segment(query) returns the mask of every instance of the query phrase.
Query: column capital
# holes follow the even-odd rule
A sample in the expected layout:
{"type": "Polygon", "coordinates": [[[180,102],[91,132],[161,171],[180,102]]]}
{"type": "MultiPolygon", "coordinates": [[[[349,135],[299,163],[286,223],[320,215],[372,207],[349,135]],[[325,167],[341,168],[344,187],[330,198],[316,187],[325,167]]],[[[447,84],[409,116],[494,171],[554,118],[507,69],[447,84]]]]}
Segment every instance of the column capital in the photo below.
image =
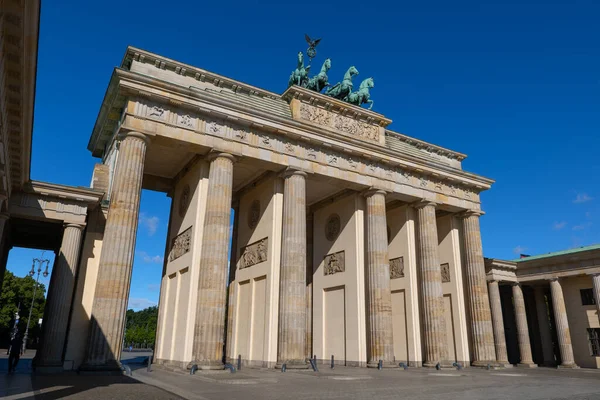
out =
{"type": "Polygon", "coordinates": [[[552,282],[559,282],[559,279],[561,279],[557,276],[553,276],[551,277],[546,279],[547,281],[552,282]]]}
{"type": "Polygon", "coordinates": [[[599,276],[600,276],[600,272],[591,272],[589,273],[585,274],[592,277],[599,276]]]}
{"type": "Polygon", "coordinates": [[[142,133],[135,131],[124,131],[119,133],[117,137],[118,137],[119,140],[122,140],[126,138],[131,137],[143,140],[147,146],[150,142],[150,137],[142,133]]]}
{"type": "Polygon", "coordinates": [[[474,216],[479,217],[485,214],[486,213],[480,210],[466,210],[456,214],[457,217],[463,219],[470,218],[468,217],[474,216]]]}
{"type": "Polygon", "coordinates": [[[214,159],[222,157],[222,158],[226,158],[230,160],[234,163],[236,162],[236,157],[229,153],[216,151],[212,151],[207,154],[206,159],[209,162],[214,160],[214,159]]]}
{"type": "Polygon", "coordinates": [[[424,208],[428,206],[433,206],[435,209],[438,205],[439,204],[433,201],[423,199],[411,204],[413,205],[412,206],[417,209],[419,209],[424,208]]]}
{"type": "Polygon", "coordinates": [[[84,223],[69,223],[65,222],[62,227],[66,229],[67,227],[76,228],[82,230],[85,228],[86,224],[84,223]]]}
{"type": "Polygon", "coordinates": [[[512,287],[516,286],[520,287],[522,285],[518,282],[511,282],[509,283],[512,287]]]}
{"type": "Polygon", "coordinates": [[[365,197],[370,197],[376,194],[380,194],[386,197],[387,193],[385,190],[373,187],[362,192],[362,195],[365,197]]]}
{"type": "Polygon", "coordinates": [[[308,176],[307,172],[298,168],[288,167],[279,174],[279,177],[284,178],[295,175],[302,176],[305,178],[308,176]]]}

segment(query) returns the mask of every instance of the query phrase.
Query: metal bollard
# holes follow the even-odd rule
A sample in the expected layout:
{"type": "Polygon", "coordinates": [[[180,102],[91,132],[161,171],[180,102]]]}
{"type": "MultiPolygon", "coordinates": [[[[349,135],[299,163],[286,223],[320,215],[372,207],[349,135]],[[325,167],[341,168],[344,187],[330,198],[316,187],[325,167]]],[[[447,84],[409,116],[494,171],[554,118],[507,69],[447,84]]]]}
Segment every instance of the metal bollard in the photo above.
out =
{"type": "Polygon", "coordinates": [[[237,367],[238,371],[241,370],[241,354],[239,354],[238,357],[237,363],[237,367]]]}
{"type": "Polygon", "coordinates": [[[190,375],[194,375],[198,368],[198,366],[199,365],[196,364],[192,365],[192,366],[190,370],[190,375]]]}
{"type": "Polygon", "coordinates": [[[318,369],[316,362],[316,358],[314,359],[309,359],[311,366],[314,372],[319,372],[318,369]]]}
{"type": "Polygon", "coordinates": [[[132,376],[132,372],[131,368],[127,365],[126,364],[122,364],[122,369],[125,371],[126,375],[132,376]]]}
{"type": "Polygon", "coordinates": [[[151,354],[148,358],[147,363],[147,372],[152,372],[152,367],[151,369],[152,361],[153,356],[151,354]]]}
{"type": "Polygon", "coordinates": [[[399,367],[401,367],[405,370],[409,369],[408,368],[408,365],[402,362],[400,364],[399,362],[399,367]]]}
{"type": "Polygon", "coordinates": [[[378,370],[382,370],[383,366],[383,364],[382,360],[379,360],[378,365],[378,370]]]}
{"type": "Polygon", "coordinates": [[[441,366],[439,362],[438,362],[435,367],[436,369],[437,370],[441,370],[441,366]]]}
{"type": "Polygon", "coordinates": [[[334,355],[331,355],[331,369],[334,369],[334,355]]]}
{"type": "Polygon", "coordinates": [[[461,364],[457,362],[455,362],[451,365],[457,368],[457,370],[462,370],[462,368],[463,368],[461,364]]]}
{"type": "Polygon", "coordinates": [[[281,372],[286,372],[286,364],[284,363],[283,365],[282,363],[281,372]]]}
{"type": "Polygon", "coordinates": [[[490,370],[491,368],[491,366],[492,365],[488,364],[487,363],[486,370],[490,370]]]}

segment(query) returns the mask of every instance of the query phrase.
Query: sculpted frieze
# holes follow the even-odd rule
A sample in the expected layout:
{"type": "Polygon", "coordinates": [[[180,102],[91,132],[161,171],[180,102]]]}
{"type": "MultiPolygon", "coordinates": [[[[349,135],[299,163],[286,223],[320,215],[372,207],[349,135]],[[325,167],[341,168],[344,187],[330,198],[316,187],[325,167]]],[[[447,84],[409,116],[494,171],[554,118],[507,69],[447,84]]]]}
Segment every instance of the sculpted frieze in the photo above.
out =
{"type": "Polygon", "coordinates": [[[389,261],[390,273],[390,279],[396,279],[405,277],[404,272],[404,264],[403,257],[397,257],[399,258],[390,259],[389,261]]]}
{"type": "Polygon", "coordinates": [[[260,263],[267,261],[268,237],[266,237],[258,241],[248,245],[242,248],[240,260],[240,264],[239,268],[242,269],[247,268],[260,263]]]}
{"type": "Polygon", "coordinates": [[[345,272],[345,255],[344,251],[340,251],[335,253],[329,254],[324,257],[324,276],[330,275],[337,274],[335,273],[345,272]]]}
{"type": "Polygon", "coordinates": [[[171,262],[177,259],[190,251],[191,239],[191,226],[173,239],[168,259],[170,263],[171,262]]]}
{"type": "Polygon", "coordinates": [[[441,264],[440,269],[441,267],[441,275],[442,283],[445,283],[450,282],[450,276],[449,263],[443,263],[445,264],[441,264]]]}

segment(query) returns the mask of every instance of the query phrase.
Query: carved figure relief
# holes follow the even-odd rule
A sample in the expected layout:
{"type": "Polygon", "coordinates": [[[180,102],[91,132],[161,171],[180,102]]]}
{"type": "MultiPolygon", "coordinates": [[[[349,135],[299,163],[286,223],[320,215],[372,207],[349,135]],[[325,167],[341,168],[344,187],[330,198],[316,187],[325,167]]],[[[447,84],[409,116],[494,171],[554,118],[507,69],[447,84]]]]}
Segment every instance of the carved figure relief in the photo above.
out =
{"type": "Polygon", "coordinates": [[[170,263],[190,251],[191,237],[191,226],[173,239],[168,259],[170,263]]]}
{"type": "Polygon", "coordinates": [[[240,269],[244,269],[263,262],[267,261],[268,241],[267,237],[248,245],[242,248],[242,254],[240,258],[240,269]]]}
{"type": "Polygon", "coordinates": [[[290,142],[286,142],[285,145],[285,149],[287,152],[294,153],[295,149],[295,148],[294,144],[290,142]]]}
{"type": "Polygon", "coordinates": [[[389,261],[390,273],[390,279],[396,279],[405,277],[404,272],[404,266],[403,257],[397,257],[399,258],[390,259],[389,261]]]}
{"type": "Polygon", "coordinates": [[[335,253],[329,254],[324,257],[324,276],[331,275],[341,272],[345,272],[345,255],[344,251],[340,251],[335,253]]]}
{"type": "Polygon", "coordinates": [[[178,118],[178,124],[186,127],[193,128],[194,126],[194,120],[190,115],[184,114],[186,115],[179,115],[178,118]]]}
{"type": "Polygon", "coordinates": [[[261,208],[260,207],[260,201],[257,199],[252,202],[252,203],[248,212],[248,225],[250,229],[255,229],[260,219],[261,208]]]}
{"type": "Polygon", "coordinates": [[[152,106],[152,107],[148,109],[148,113],[147,116],[150,117],[156,117],[161,119],[163,118],[165,113],[165,109],[161,107],[157,106],[152,106]]]}
{"type": "Polygon", "coordinates": [[[267,147],[271,147],[271,138],[267,135],[262,135],[261,138],[261,144],[267,147]]]}
{"type": "Polygon", "coordinates": [[[331,214],[328,218],[325,225],[325,235],[328,241],[334,241],[338,237],[340,232],[341,224],[340,216],[337,214],[331,214]]]}
{"type": "Polygon", "coordinates": [[[309,158],[313,158],[311,159],[316,160],[317,156],[317,151],[313,148],[308,148],[307,151],[307,157],[309,158]]]}
{"type": "Polygon", "coordinates": [[[235,137],[238,139],[242,140],[246,140],[249,132],[244,129],[236,129],[235,133],[235,137]]]}
{"type": "Polygon", "coordinates": [[[329,154],[327,157],[327,161],[329,164],[336,165],[338,160],[337,156],[333,154],[329,154]]]}
{"type": "Polygon", "coordinates": [[[207,123],[206,128],[206,129],[209,133],[214,134],[220,133],[223,127],[216,122],[215,121],[211,121],[207,123]]]}
{"type": "Polygon", "coordinates": [[[179,213],[180,217],[184,217],[190,202],[190,194],[191,190],[189,185],[187,184],[186,184],[183,189],[179,200],[179,213]]]}
{"type": "Polygon", "coordinates": [[[441,273],[442,283],[450,282],[450,278],[449,263],[443,263],[445,264],[441,264],[441,273]]]}
{"type": "Polygon", "coordinates": [[[302,119],[322,125],[330,126],[332,114],[329,112],[323,109],[305,104],[306,103],[300,103],[300,115],[302,119]]]}

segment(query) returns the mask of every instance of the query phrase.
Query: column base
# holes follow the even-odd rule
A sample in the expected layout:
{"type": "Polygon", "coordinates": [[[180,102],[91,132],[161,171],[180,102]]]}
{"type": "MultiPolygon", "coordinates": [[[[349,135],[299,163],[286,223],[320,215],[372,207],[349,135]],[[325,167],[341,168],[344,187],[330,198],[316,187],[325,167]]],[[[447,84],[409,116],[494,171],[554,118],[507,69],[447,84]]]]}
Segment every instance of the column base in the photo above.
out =
{"type": "Polygon", "coordinates": [[[41,365],[36,363],[33,367],[35,373],[38,374],[53,374],[62,373],[65,371],[62,363],[46,363],[41,365]]]}
{"type": "Polygon", "coordinates": [[[521,363],[517,364],[517,367],[522,368],[537,368],[538,366],[537,364],[533,363],[521,363]]]}
{"type": "Polygon", "coordinates": [[[577,369],[581,368],[577,365],[573,363],[574,364],[562,364],[557,366],[557,369],[577,369]]]}
{"type": "Polygon", "coordinates": [[[286,368],[286,370],[304,370],[309,368],[311,364],[308,364],[306,360],[290,360],[288,361],[282,362],[278,361],[275,365],[275,369],[281,369],[284,364],[285,364],[286,368]]]}
{"type": "MultiPolygon", "coordinates": [[[[392,362],[388,361],[383,361],[382,364],[382,368],[387,368],[385,369],[392,368],[397,368],[399,367],[399,363],[392,362]]],[[[378,361],[376,362],[371,362],[367,363],[367,368],[377,368],[379,367],[379,363],[378,361]]]]}
{"type": "Polygon", "coordinates": [[[121,367],[121,363],[115,360],[111,360],[103,364],[89,364],[85,363],[80,366],[77,373],[84,375],[120,375],[123,373],[121,367]]]}
{"type": "Polygon", "coordinates": [[[437,362],[433,361],[432,362],[427,361],[423,362],[423,367],[428,368],[436,368],[439,363],[441,369],[456,369],[456,367],[452,366],[453,362],[449,361],[441,361],[437,362]]]}
{"type": "Polygon", "coordinates": [[[504,364],[500,363],[496,361],[475,361],[471,363],[471,366],[477,368],[488,368],[488,365],[490,369],[500,369],[504,368],[504,364]]]}
{"type": "Polygon", "coordinates": [[[197,371],[223,370],[225,369],[225,368],[224,364],[220,361],[216,361],[213,360],[209,361],[192,361],[187,365],[187,369],[190,371],[195,364],[197,367],[197,371]]]}

